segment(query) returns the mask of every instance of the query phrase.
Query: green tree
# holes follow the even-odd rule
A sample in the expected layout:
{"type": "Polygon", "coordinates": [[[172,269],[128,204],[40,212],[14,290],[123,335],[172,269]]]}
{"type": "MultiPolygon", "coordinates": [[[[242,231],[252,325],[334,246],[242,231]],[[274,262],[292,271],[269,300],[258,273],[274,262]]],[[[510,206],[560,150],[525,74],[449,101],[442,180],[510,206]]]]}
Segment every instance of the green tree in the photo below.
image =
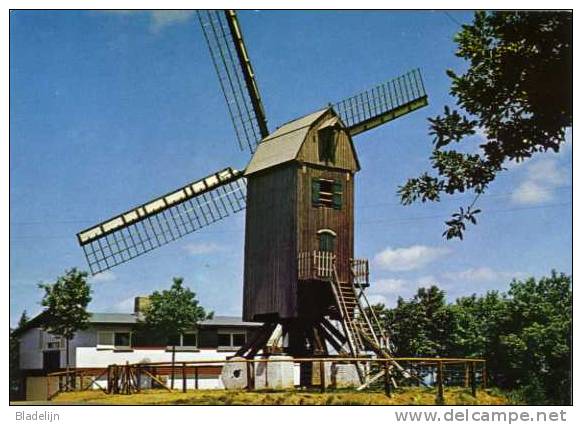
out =
{"type": "Polygon", "coordinates": [[[455,318],[452,311],[445,301],[445,292],[434,286],[427,288],[419,288],[417,293],[409,302],[399,297],[396,308],[390,314],[386,314],[390,321],[387,328],[391,330],[392,341],[396,349],[396,355],[401,357],[414,356],[447,356],[449,351],[451,336],[454,328],[455,318]]]}
{"type": "Polygon", "coordinates": [[[172,344],[172,376],[171,381],[172,389],[174,386],[174,375],[176,344],[176,339],[185,332],[193,329],[198,322],[213,315],[213,313],[207,313],[204,308],[200,306],[195,293],[183,286],[183,278],[179,277],[174,277],[170,290],[156,291],[149,296],[149,303],[144,313],[143,324],[154,333],[166,336],[167,342],[172,344]]]}
{"type": "Polygon", "coordinates": [[[450,70],[446,72],[452,80],[450,94],[455,97],[459,110],[445,106],[443,114],[429,119],[434,148],[430,159],[437,176],[426,173],[411,179],[398,189],[402,204],[407,205],[417,201],[439,201],[442,193],[451,194],[472,191],[476,197],[467,208],[462,208],[447,221],[444,235],[447,239],[462,238],[467,223],[476,223],[476,216],[481,210],[473,208],[477,199],[502,170],[508,161],[523,161],[538,152],[552,151],[558,152],[565,139],[565,129],[572,125],[573,82],[572,69],[572,39],[573,29],[572,12],[501,11],[475,12],[473,24],[463,26],[455,38],[457,45],[456,55],[469,62],[467,71],[460,75],[450,70]],[[464,142],[478,131],[487,138],[480,146],[480,153],[463,153],[451,148],[451,144],[464,142]]]}
{"type": "Polygon", "coordinates": [[[502,374],[509,387],[522,387],[532,402],[548,402],[562,404],[571,404],[572,318],[572,298],[571,277],[553,271],[550,277],[545,277],[538,280],[532,278],[522,281],[513,281],[508,292],[508,306],[506,316],[500,320],[499,350],[495,354],[503,364],[502,374]]]}
{"type": "Polygon", "coordinates": [[[27,314],[27,311],[25,310],[24,309],[19,319],[18,326],[17,324],[17,329],[20,329],[24,327],[28,322],[30,320],[27,314]]]}
{"type": "Polygon", "coordinates": [[[490,291],[482,296],[472,295],[458,298],[451,308],[455,318],[455,328],[452,336],[451,347],[453,351],[451,355],[463,357],[475,357],[492,358],[493,346],[499,332],[499,323],[506,313],[506,298],[496,291],[490,291]]]}
{"type": "Polygon", "coordinates": [[[14,334],[28,323],[29,319],[25,309],[20,318],[16,329],[10,329],[9,346],[9,379],[10,395],[9,393],[10,400],[16,400],[22,398],[22,377],[19,364],[20,350],[19,338],[14,334]]]}
{"type": "Polygon", "coordinates": [[[75,267],[65,272],[65,275],[59,277],[55,283],[51,284],[40,284],[39,287],[45,291],[41,304],[45,309],[43,313],[44,317],[44,321],[43,328],[48,332],[55,335],[60,336],[65,339],[66,347],[66,362],[67,376],[69,376],[70,362],[70,354],[69,345],[76,332],[87,328],[88,322],[90,315],[86,309],[91,300],[91,288],[87,281],[87,272],[77,270],[75,267]]]}

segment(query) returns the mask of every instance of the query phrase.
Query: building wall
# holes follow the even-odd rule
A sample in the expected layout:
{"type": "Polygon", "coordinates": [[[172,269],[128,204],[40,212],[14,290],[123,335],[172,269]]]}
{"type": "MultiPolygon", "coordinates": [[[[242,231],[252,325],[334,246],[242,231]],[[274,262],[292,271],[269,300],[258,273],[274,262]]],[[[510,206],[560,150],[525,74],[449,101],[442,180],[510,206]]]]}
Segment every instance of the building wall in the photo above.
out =
{"type": "Polygon", "coordinates": [[[306,165],[298,170],[297,201],[298,230],[297,245],[298,252],[310,252],[319,249],[319,239],[318,230],[327,229],[336,232],[335,243],[336,266],[340,281],[348,281],[350,277],[349,260],[353,258],[354,228],[353,224],[354,216],[353,206],[354,198],[354,182],[353,177],[349,171],[317,167],[310,165],[306,165]],[[319,178],[340,181],[342,185],[342,200],[340,209],[321,206],[314,206],[312,202],[312,181],[319,178]]]}
{"type": "MultiPolygon", "coordinates": [[[[98,332],[105,331],[132,332],[132,325],[94,325],[85,330],[78,331],[70,343],[70,363],[71,367],[83,368],[88,367],[105,367],[112,364],[119,364],[143,362],[160,362],[171,361],[172,351],[166,347],[134,347],[130,350],[117,350],[109,348],[101,348],[97,346],[98,338],[98,332]]],[[[195,350],[181,352],[179,347],[176,354],[177,361],[187,361],[205,359],[223,359],[234,354],[237,349],[218,348],[218,333],[223,331],[234,332],[246,331],[247,338],[250,338],[254,329],[249,329],[233,326],[218,328],[202,328],[198,331],[199,339],[199,347],[195,350]]],[[[32,328],[20,336],[20,368],[24,370],[43,370],[43,357],[44,347],[41,343],[47,338],[47,334],[39,328],[32,328]]],[[[60,351],[60,368],[66,368],[66,353],[64,346],[60,351]]]]}
{"type": "MultiPolygon", "coordinates": [[[[94,347],[78,347],[76,350],[76,356],[77,360],[76,367],[105,367],[109,365],[116,364],[121,365],[127,362],[132,363],[169,362],[172,360],[172,352],[170,349],[160,348],[151,349],[145,348],[138,348],[128,351],[104,350],[94,347]]],[[[176,351],[176,362],[204,360],[226,359],[227,356],[231,356],[235,353],[232,351],[226,352],[218,351],[215,349],[201,349],[197,351],[176,351]]]]}
{"type": "Polygon", "coordinates": [[[285,164],[249,176],[247,184],[247,198],[245,244],[245,254],[243,320],[250,321],[260,321],[270,315],[277,315],[281,318],[291,318],[297,316],[297,283],[296,228],[296,163],[285,164]]]}
{"type": "Polygon", "coordinates": [[[20,338],[20,349],[19,353],[20,369],[42,369],[43,356],[41,346],[41,329],[37,328],[33,328],[24,333],[20,338]]]}

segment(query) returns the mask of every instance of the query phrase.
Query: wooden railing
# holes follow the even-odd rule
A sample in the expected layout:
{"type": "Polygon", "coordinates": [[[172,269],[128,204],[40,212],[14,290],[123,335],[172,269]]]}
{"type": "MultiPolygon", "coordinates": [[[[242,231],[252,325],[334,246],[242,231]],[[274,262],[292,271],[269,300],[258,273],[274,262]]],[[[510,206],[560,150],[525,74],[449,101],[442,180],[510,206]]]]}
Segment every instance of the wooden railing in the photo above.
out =
{"type": "Polygon", "coordinates": [[[319,251],[313,251],[309,252],[300,252],[298,255],[298,277],[300,280],[323,279],[327,280],[332,278],[333,272],[333,267],[335,259],[335,255],[331,252],[319,251]]]}
{"type": "Polygon", "coordinates": [[[369,263],[367,259],[350,259],[350,265],[352,270],[353,276],[353,282],[357,289],[359,287],[364,288],[369,287],[369,263]]]}
{"type": "MultiPolygon", "coordinates": [[[[385,394],[391,398],[395,379],[402,377],[404,371],[404,377],[412,375],[417,380],[421,380],[429,387],[435,387],[437,404],[444,404],[444,394],[445,386],[459,386],[470,387],[473,397],[477,396],[478,387],[487,388],[487,372],[485,360],[480,358],[407,358],[402,357],[380,358],[334,356],[311,358],[292,358],[275,356],[267,358],[233,359],[231,361],[246,365],[242,372],[247,378],[246,390],[254,391],[258,365],[292,361],[294,365],[309,363],[312,369],[319,368],[319,388],[324,393],[326,388],[335,386],[333,381],[326,379],[325,367],[332,368],[333,364],[358,363],[364,364],[366,369],[373,377],[369,378],[369,383],[381,382],[379,378],[384,377],[383,383],[385,394]],[[394,362],[403,365],[401,370],[391,367],[394,362]]],[[[181,392],[188,392],[187,380],[193,378],[196,382],[194,390],[198,390],[198,368],[202,369],[209,366],[223,366],[231,360],[224,359],[201,359],[172,364],[171,362],[157,362],[111,365],[106,368],[96,369],[92,372],[82,371],[91,375],[85,375],[90,385],[80,385],[74,386],[62,385],[56,392],[48,391],[53,397],[60,392],[89,390],[94,384],[107,394],[130,394],[139,393],[143,389],[151,389],[152,381],[169,392],[179,391],[168,385],[167,380],[172,373],[181,378],[181,392]],[[102,388],[97,382],[102,379],[106,381],[106,387],[102,388]],[[142,378],[147,376],[150,382],[146,383],[142,378]]],[[[46,378],[59,377],[61,382],[64,377],[79,376],[81,371],[73,368],[68,372],[50,373],[46,378]]]]}

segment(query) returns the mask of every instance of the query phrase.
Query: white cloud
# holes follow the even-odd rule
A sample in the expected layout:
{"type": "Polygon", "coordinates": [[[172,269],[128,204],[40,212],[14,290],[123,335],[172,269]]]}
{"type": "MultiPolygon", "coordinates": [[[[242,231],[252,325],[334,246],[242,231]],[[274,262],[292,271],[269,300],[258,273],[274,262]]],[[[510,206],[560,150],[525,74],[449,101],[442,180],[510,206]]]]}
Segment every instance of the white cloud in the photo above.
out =
{"type": "Polygon", "coordinates": [[[382,295],[376,294],[371,294],[366,296],[370,305],[382,304],[387,305],[388,301],[386,297],[382,295]]]}
{"type": "Polygon", "coordinates": [[[459,283],[477,283],[490,282],[504,280],[509,280],[515,277],[516,278],[522,277],[525,273],[517,272],[497,271],[492,269],[489,267],[478,267],[474,268],[470,268],[465,270],[454,272],[449,272],[443,273],[443,277],[452,281],[462,281],[459,283]]]}
{"type": "Polygon", "coordinates": [[[391,307],[395,306],[399,297],[406,299],[414,296],[418,289],[422,287],[429,287],[433,285],[442,286],[434,276],[429,275],[411,279],[391,278],[384,278],[373,281],[366,295],[370,304],[374,304],[381,303],[391,307]]]}
{"type": "Polygon", "coordinates": [[[89,278],[90,283],[102,283],[109,282],[113,281],[117,279],[117,277],[113,272],[109,271],[105,271],[89,278]]]}
{"type": "Polygon", "coordinates": [[[191,255],[203,255],[223,250],[221,246],[215,243],[192,243],[184,246],[184,249],[191,255]]]}
{"type": "Polygon", "coordinates": [[[149,29],[151,33],[158,34],[165,28],[173,25],[185,23],[190,19],[194,12],[191,10],[158,10],[150,11],[134,10],[115,9],[111,10],[104,10],[100,12],[110,14],[121,16],[128,16],[141,14],[145,12],[149,15],[149,29]]]}
{"type": "Polygon", "coordinates": [[[512,195],[512,202],[516,204],[523,204],[528,205],[544,203],[553,199],[555,189],[568,181],[566,170],[562,167],[556,158],[545,156],[527,163],[525,171],[525,178],[518,186],[512,195]]]}
{"type": "Polygon", "coordinates": [[[419,245],[415,245],[405,248],[397,248],[393,249],[388,247],[379,253],[374,257],[374,261],[377,266],[384,269],[394,271],[405,271],[419,269],[445,255],[451,251],[447,248],[441,247],[434,247],[419,245]]]}
{"type": "Polygon", "coordinates": [[[517,204],[540,204],[548,201],[552,199],[552,193],[544,186],[534,181],[526,180],[519,185],[512,195],[512,201],[517,204]]]}
{"type": "Polygon", "coordinates": [[[373,289],[374,293],[379,294],[398,294],[402,289],[406,287],[407,281],[403,279],[395,279],[387,278],[385,279],[380,279],[374,282],[373,283],[373,289]]]}
{"type": "Polygon", "coordinates": [[[194,11],[188,10],[158,10],[151,12],[151,21],[150,30],[155,33],[159,33],[163,29],[166,27],[187,22],[190,18],[194,11]]]}

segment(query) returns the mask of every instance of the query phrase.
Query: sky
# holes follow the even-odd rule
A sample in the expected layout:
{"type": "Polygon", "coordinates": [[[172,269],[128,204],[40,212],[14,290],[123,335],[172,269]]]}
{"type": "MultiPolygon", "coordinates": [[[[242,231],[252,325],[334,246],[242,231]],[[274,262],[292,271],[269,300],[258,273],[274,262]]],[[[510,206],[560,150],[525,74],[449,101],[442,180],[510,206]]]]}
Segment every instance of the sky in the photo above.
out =
{"type": "MultiPolygon", "coordinates": [[[[39,283],[50,283],[71,267],[88,269],[75,235],[80,230],[228,166],[243,169],[250,156],[239,149],[199,23],[193,11],[12,11],[10,17],[10,318],[13,325],[24,309],[31,316],[41,311],[39,283]]],[[[453,104],[446,69],[462,72],[467,65],[455,55],[454,33],[472,19],[471,11],[244,11],[238,14],[271,129],[417,67],[422,70],[430,106],[354,138],[362,170],[356,175],[355,256],[371,260],[370,300],[393,306],[399,297],[410,298],[419,287],[435,284],[447,292],[448,299],[493,290],[506,291],[512,278],[543,277],[552,271],[572,273],[572,131],[559,154],[545,153],[519,164],[509,164],[478,202],[479,224],[470,228],[463,241],[443,239],[444,222],[458,207],[472,202],[469,196],[446,197],[439,203],[401,207],[396,193],[399,185],[428,169],[431,146],[427,118],[442,112],[444,104],[453,104]]],[[[173,276],[182,276],[204,306],[218,315],[241,315],[244,230],[244,211],[213,225],[90,279],[93,291],[90,311],[132,312],[134,297],[170,287],[173,276]]],[[[477,151],[484,134],[476,134],[467,144],[466,151],[477,151]]]]}

